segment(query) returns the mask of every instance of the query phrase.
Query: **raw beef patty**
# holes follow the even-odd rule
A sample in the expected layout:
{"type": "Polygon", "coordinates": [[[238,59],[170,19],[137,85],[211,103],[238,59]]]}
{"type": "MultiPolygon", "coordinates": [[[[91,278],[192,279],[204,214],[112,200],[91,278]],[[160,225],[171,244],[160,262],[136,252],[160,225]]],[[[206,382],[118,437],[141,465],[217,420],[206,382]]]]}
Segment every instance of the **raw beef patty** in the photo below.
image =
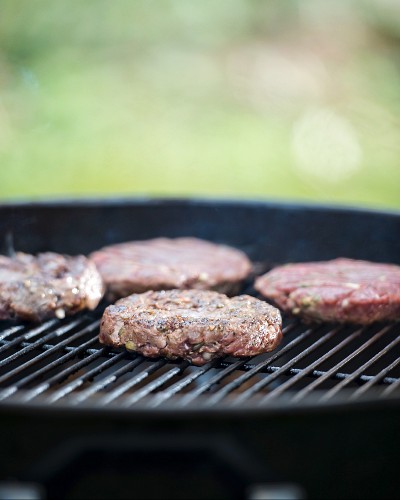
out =
{"type": "Polygon", "coordinates": [[[378,321],[393,321],[400,320],[400,266],[343,258],[329,261],[289,264],[277,267],[264,275],[256,279],[255,287],[263,296],[277,304],[283,311],[291,313],[309,321],[322,321],[346,323],[369,324],[378,321]]]}
{"type": "Polygon", "coordinates": [[[98,268],[106,284],[109,298],[113,299],[126,296],[132,293],[139,293],[149,290],[178,289],[210,289],[229,294],[237,293],[241,283],[248,276],[252,269],[251,263],[245,254],[237,249],[191,237],[183,237],[174,239],[158,238],[142,241],[127,242],[106,247],[91,254],[91,258],[98,268]]]}

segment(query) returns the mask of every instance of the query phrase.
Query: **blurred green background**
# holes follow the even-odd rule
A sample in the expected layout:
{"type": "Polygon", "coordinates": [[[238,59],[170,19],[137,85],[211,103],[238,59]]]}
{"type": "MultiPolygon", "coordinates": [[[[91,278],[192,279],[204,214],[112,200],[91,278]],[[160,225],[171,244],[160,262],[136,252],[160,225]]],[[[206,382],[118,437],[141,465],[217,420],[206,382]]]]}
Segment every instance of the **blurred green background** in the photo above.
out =
{"type": "Polygon", "coordinates": [[[375,207],[400,208],[400,4],[398,0],[339,1],[187,0],[64,0],[0,0],[0,199],[114,195],[201,196],[302,200],[375,207]]]}

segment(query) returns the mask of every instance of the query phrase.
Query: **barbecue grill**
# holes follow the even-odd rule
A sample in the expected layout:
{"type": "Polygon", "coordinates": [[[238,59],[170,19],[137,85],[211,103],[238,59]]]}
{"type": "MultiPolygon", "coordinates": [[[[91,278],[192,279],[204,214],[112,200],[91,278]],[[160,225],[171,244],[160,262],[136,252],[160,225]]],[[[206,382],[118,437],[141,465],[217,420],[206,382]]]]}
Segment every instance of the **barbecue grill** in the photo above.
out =
{"type": "MultiPolygon", "coordinates": [[[[400,480],[397,471],[400,440],[400,329],[399,324],[377,324],[370,326],[307,325],[291,317],[284,317],[284,341],[276,351],[248,359],[222,358],[197,368],[184,361],[150,360],[133,353],[101,346],[96,338],[105,301],[94,311],[36,324],[2,321],[0,327],[0,416],[2,424],[0,498],[122,498],[360,498],[397,496],[400,480]]],[[[195,236],[242,249],[252,259],[256,275],[284,262],[325,260],[341,256],[400,264],[400,213],[270,202],[201,200],[112,199],[7,204],[0,206],[0,233],[3,237],[3,253],[9,251],[10,241],[15,249],[35,253],[46,250],[71,254],[88,253],[107,244],[159,236],[195,236]]],[[[256,295],[250,278],[241,292],[256,295]]]]}

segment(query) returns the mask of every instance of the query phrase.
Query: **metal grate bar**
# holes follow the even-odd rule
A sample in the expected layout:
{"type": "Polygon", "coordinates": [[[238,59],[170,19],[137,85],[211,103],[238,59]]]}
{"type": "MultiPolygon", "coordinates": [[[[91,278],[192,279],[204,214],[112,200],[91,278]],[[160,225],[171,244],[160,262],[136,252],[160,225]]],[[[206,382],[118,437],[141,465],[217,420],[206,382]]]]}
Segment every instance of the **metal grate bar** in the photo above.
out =
{"type": "MultiPolygon", "coordinates": [[[[66,396],[79,387],[86,381],[90,379],[116,364],[121,360],[126,357],[126,353],[122,352],[107,360],[78,378],[72,381],[52,394],[47,399],[48,402],[54,402],[66,396]]],[[[102,388],[103,386],[107,385],[109,379],[112,378],[116,379],[120,373],[124,373],[134,368],[138,363],[138,359],[136,359],[114,372],[114,374],[96,383],[92,384],[89,388],[82,392],[75,398],[76,400],[83,394],[82,400],[85,399],[102,388]]],[[[71,404],[77,404],[81,400],[77,401],[73,400],[71,404]]],[[[112,379],[109,383],[113,381],[112,379]]]]}
{"type": "Polygon", "coordinates": [[[160,392],[156,394],[149,405],[151,407],[156,407],[182,390],[193,382],[199,377],[209,371],[213,366],[210,362],[199,369],[192,373],[191,373],[181,380],[177,382],[164,391],[160,391],[160,392]]]}
{"type": "MultiPolygon", "coordinates": [[[[14,346],[19,344],[24,341],[28,340],[36,336],[55,325],[57,323],[56,320],[51,320],[41,325],[36,328],[30,330],[24,334],[21,335],[10,341],[6,341],[2,340],[3,345],[0,348],[0,353],[4,352],[14,346]]],[[[50,338],[54,337],[54,330],[49,334],[50,338]]],[[[11,335],[15,331],[8,331],[7,336],[11,335]]],[[[5,363],[1,360],[0,366],[5,363]]]]}
{"type": "MultiPolygon", "coordinates": [[[[294,376],[268,394],[262,398],[261,403],[262,404],[275,398],[284,392],[289,388],[295,384],[301,379],[313,372],[315,368],[322,363],[326,361],[333,355],[340,351],[344,347],[360,335],[363,329],[359,329],[350,335],[322,356],[309,365],[294,376]]],[[[340,329],[338,328],[334,330],[337,332],[340,329]]],[[[298,401],[298,398],[295,399],[298,401]]]]}
{"type": "Polygon", "coordinates": [[[128,397],[122,402],[122,406],[127,407],[132,405],[142,399],[156,389],[161,386],[169,380],[183,371],[188,366],[188,362],[184,361],[180,366],[177,366],[171,369],[146,386],[142,389],[128,397]]]}
{"type": "Polygon", "coordinates": [[[243,403],[243,401],[251,396],[275,380],[280,376],[286,374],[289,370],[292,367],[299,361],[307,356],[321,345],[322,345],[335,335],[338,329],[333,329],[326,334],[320,338],[313,344],[286,363],[282,366],[277,369],[274,373],[266,377],[255,384],[240,395],[239,395],[234,403],[235,405],[243,403]]]}
{"type": "MultiPolygon", "coordinates": [[[[57,345],[53,343],[50,344],[44,344],[38,347],[43,350],[48,350],[53,348],[57,345]]],[[[74,351],[78,348],[77,347],[73,347],[66,345],[68,346],[64,346],[63,350],[67,352],[74,351]]],[[[86,353],[91,354],[103,349],[92,348],[87,350],[88,352],[86,353]]],[[[28,342],[22,342],[21,345],[23,347],[29,346],[32,344],[28,342]]],[[[98,339],[97,335],[96,334],[96,339],[98,339]]]]}
{"type": "Polygon", "coordinates": [[[0,334],[0,341],[1,341],[13,334],[24,329],[24,326],[22,325],[18,325],[5,330],[4,330],[2,334],[0,334]]]}
{"type": "Polygon", "coordinates": [[[384,379],[386,374],[388,373],[398,365],[400,364],[400,356],[388,366],[381,370],[377,375],[373,376],[370,380],[355,391],[350,397],[350,399],[356,399],[366,392],[372,387],[384,379]]]}
{"type": "MultiPolygon", "coordinates": [[[[339,375],[338,370],[374,343],[386,333],[386,329],[382,329],[373,336],[350,354],[334,366],[324,373],[322,373],[320,378],[319,378],[297,393],[294,399],[299,399],[304,397],[318,386],[328,379],[332,378],[336,378],[347,379],[351,374],[344,374],[340,378],[339,375]]],[[[363,376],[359,377],[362,378],[363,376]]]]}
{"type": "MultiPolygon", "coordinates": [[[[102,397],[98,402],[99,405],[103,406],[109,403],[117,398],[139,383],[146,378],[151,374],[166,364],[166,360],[162,359],[146,367],[132,378],[126,381],[118,387],[111,392],[102,397]]],[[[141,361],[145,361],[142,358],[141,361]]]]}
{"type": "MultiPolygon", "coordinates": [[[[216,374],[215,376],[211,377],[208,381],[197,388],[193,390],[189,393],[184,395],[179,403],[180,406],[184,406],[190,403],[200,395],[209,389],[215,384],[228,375],[234,371],[242,367],[246,362],[250,358],[245,358],[229,365],[224,369],[216,374]]],[[[215,366],[212,362],[211,365],[215,366]]]]}
{"type": "MultiPolygon", "coordinates": [[[[47,372],[52,369],[62,364],[69,359],[75,356],[79,352],[83,350],[89,345],[96,341],[96,338],[91,339],[78,348],[70,351],[53,362],[48,364],[23,378],[19,379],[16,383],[10,386],[4,391],[0,392],[0,400],[4,399],[10,396],[16,392],[24,385],[47,372]]],[[[36,388],[31,391],[27,391],[24,396],[32,392],[37,393],[37,391],[44,392],[40,390],[41,386],[48,386],[48,382],[40,385],[36,388]]],[[[27,400],[26,397],[23,397],[24,400],[27,400]]]]}
{"type": "MultiPolygon", "coordinates": [[[[318,379],[318,380],[322,377],[328,372],[314,369],[309,375],[311,377],[318,379]]],[[[346,379],[352,374],[339,372],[333,374],[330,378],[341,380],[346,379]]],[[[278,366],[268,366],[263,369],[262,373],[274,373],[282,368],[278,366]]],[[[303,372],[304,369],[298,368],[290,368],[287,373],[291,376],[294,376],[298,374],[303,372]]],[[[392,384],[397,382],[398,378],[390,377],[386,377],[382,380],[384,384],[392,384]]],[[[366,382],[370,381],[375,376],[369,375],[360,375],[359,380],[366,382]]]]}
{"type": "MultiPolygon", "coordinates": [[[[248,372],[259,367],[259,363],[255,364],[250,362],[246,362],[246,363],[242,365],[240,369],[243,371],[248,372]]],[[[279,367],[267,365],[261,369],[256,371],[263,373],[270,373],[279,369],[279,367]]],[[[333,378],[338,379],[342,379],[346,378],[351,374],[344,372],[336,372],[333,378]]],[[[398,377],[385,377],[382,381],[386,384],[391,384],[397,381],[398,377]]],[[[231,366],[232,362],[221,358],[219,367],[226,367],[231,366]]],[[[315,377],[319,377],[323,376],[326,372],[326,370],[314,370],[315,377]]],[[[366,375],[361,375],[359,378],[364,381],[368,381],[373,377],[366,375]]],[[[295,374],[302,370],[293,368],[290,371],[291,374],[295,374]]]]}
{"type": "Polygon", "coordinates": [[[386,397],[388,396],[400,388],[400,379],[398,379],[398,380],[389,386],[381,393],[380,397],[386,397]]]}
{"type": "MultiPolygon", "coordinates": [[[[99,323],[99,319],[93,323],[51,348],[43,352],[34,358],[27,361],[0,377],[0,383],[6,380],[50,355],[55,351],[60,349],[69,343],[98,327],[99,323]]],[[[20,356],[21,353],[26,353],[43,344],[45,337],[39,341],[34,343],[18,352],[18,356],[10,356],[3,361],[6,361],[11,358],[15,359],[20,356]]],[[[61,336],[78,325],[82,321],[75,321],[57,330],[57,336],[61,336]]]]}
{"type": "MultiPolygon", "coordinates": [[[[28,401],[49,389],[53,385],[66,378],[71,374],[77,371],[88,364],[93,360],[99,357],[102,353],[100,350],[77,362],[53,376],[37,386],[33,389],[25,391],[20,400],[28,401]]],[[[44,367],[40,370],[15,384],[20,388],[22,384],[29,382],[33,378],[59,366],[82,352],[87,352],[87,347],[97,341],[97,335],[77,348],[70,349],[67,353],[57,360],[44,367]]]]}
{"type": "MultiPolygon", "coordinates": [[[[288,352],[314,332],[310,329],[308,329],[293,340],[291,342],[264,361],[254,366],[254,367],[231,382],[218,391],[213,397],[213,404],[217,403],[229,393],[236,389],[259,372],[266,369],[268,366],[288,352]]],[[[246,399],[251,395],[250,388],[237,397],[239,398],[246,399]]],[[[286,334],[289,328],[294,326],[290,325],[282,331],[286,334]]]]}
{"type": "MultiPolygon", "coordinates": [[[[348,378],[343,380],[330,390],[322,396],[321,401],[325,401],[329,399],[333,396],[343,388],[350,383],[356,380],[367,368],[373,364],[393,347],[400,342],[400,336],[391,342],[384,348],[353,372],[348,378]]],[[[390,328],[390,325],[381,330],[382,334],[387,332],[390,328]]]]}

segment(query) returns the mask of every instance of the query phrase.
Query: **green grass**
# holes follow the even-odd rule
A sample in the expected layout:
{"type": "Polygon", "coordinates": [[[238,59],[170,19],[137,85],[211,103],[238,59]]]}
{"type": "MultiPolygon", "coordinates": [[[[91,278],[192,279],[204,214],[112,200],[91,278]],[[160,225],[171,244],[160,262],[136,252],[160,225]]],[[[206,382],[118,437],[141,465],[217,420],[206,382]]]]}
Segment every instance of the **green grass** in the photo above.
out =
{"type": "MultiPolygon", "coordinates": [[[[353,18],[353,24],[341,26],[340,38],[311,25],[297,2],[222,1],[217,2],[165,1],[32,2],[3,0],[0,21],[0,199],[104,195],[203,196],[277,198],[395,208],[400,208],[400,74],[395,54],[399,47],[400,30],[390,24],[390,35],[370,19],[373,6],[364,14],[343,2],[343,6],[353,18]],[[350,176],[330,182],[327,174],[312,175],[301,169],[293,147],[293,130],[305,114],[311,110],[328,110],[351,128],[361,153],[358,169],[350,176]],[[354,26],[361,26],[365,32],[354,42],[354,26]]],[[[315,143],[322,170],[343,154],[341,143],[333,140],[326,130],[322,152],[315,143]]]]}

